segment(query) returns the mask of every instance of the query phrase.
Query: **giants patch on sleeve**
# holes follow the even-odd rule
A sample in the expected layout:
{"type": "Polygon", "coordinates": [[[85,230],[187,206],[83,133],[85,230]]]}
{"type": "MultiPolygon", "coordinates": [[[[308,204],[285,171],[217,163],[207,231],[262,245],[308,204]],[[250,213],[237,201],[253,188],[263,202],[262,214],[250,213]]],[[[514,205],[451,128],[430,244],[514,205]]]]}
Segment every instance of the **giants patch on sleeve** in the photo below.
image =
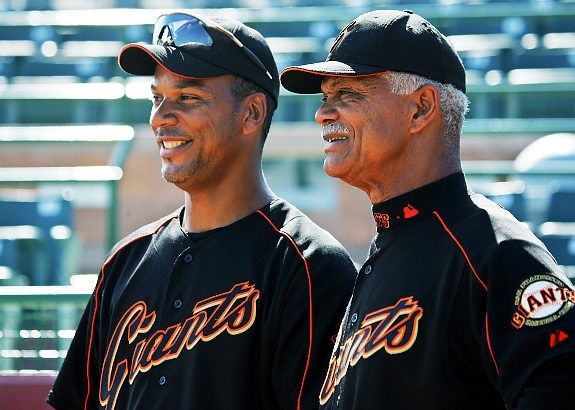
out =
{"type": "Polygon", "coordinates": [[[573,306],[575,302],[575,291],[568,285],[557,277],[551,275],[542,274],[532,276],[523,281],[516,292],[514,303],[516,309],[512,317],[511,322],[512,326],[519,329],[525,326],[533,327],[545,325],[556,320],[568,312],[573,306]]]}

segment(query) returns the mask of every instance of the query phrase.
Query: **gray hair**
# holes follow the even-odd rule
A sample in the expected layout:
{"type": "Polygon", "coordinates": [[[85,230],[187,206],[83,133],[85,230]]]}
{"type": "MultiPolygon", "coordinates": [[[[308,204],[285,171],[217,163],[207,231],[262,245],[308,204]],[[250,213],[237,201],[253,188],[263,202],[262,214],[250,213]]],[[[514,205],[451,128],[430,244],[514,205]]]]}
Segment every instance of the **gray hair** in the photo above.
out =
{"type": "Polygon", "coordinates": [[[418,75],[401,72],[389,71],[381,74],[382,78],[388,82],[390,88],[390,92],[394,94],[405,95],[412,93],[425,85],[432,85],[438,89],[440,97],[440,104],[443,115],[443,129],[447,139],[453,142],[460,137],[461,131],[465,116],[468,111],[469,103],[467,96],[461,91],[449,84],[445,84],[434,81],[418,75]]]}

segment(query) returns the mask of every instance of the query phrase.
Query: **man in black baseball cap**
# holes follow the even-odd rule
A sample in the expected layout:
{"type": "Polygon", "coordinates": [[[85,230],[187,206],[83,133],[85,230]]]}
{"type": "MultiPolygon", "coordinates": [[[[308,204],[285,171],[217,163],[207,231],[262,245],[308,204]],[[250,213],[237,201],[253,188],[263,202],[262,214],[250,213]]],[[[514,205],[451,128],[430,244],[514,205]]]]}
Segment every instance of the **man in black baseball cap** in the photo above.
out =
{"type": "Polygon", "coordinates": [[[119,65],[133,75],[151,75],[151,106],[150,123],[161,162],[162,177],[183,191],[184,206],[123,238],[111,251],[101,269],[97,284],[47,402],[57,409],[282,410],[316,409],[321,384],[333,347],[332,336],[336,334],[357,270],[343,246],[290,203],[272,193],[262,173],[262,150],[279,94],[278,74],[271,51],[261,34],[240,22],[221,18],[210,19],[183,13],[162,15],[155,25],[152,44],[129,44],[120,51],[119,65]]]}
{"type": "Polygon", "coordinates": [[[204,78],[230,74],[237,75],[256,84],[268,93],[277,107],[279,84],[276,64],[266,41],[260,33],[238,21],[225,18],[212,18],[194,16],[184,13],[175,13],[161,16],[155,24],[152,44],[135,43],[124,46],[119,55],[119,65],[126,72],[136,75],[153,75],[158,63],[174,73],[185,77],[204,78]]]}
{"type": "Polygon", "coordinates": [[[329,76],[356,77],[367,76],[388,71],[395,71],[416,74],[444,84],[450,84],[463,92],[466,92],[465,71],[460,58],[447,39],[430,23],[420,16],[409,11],[386,10],[369,12],[360,16],[348,24],[340,33],[331,48],[326,61],[322,62],[285,68],[282,72],[281,81],[283,86],[290,91],[304,94],[319,93],[322,79],[329,76]]]}
{"type": "Polygon", "coordinates": [[[359,15],[340,32],[324,62],[285,68],[280,77],[284,87],[296,93],[323,93],[323,101],[315,115],[325,142],[324,171],[364,191],[370,198],[377,234],[357,278],[319,398],[325,409],[365,410],[386,408],[408,410],[435,409],[448,410],[572,408],[575,401],[573,383],[575,363],[575,288],[540,241],[508,212],[482,196],[469,192],[460,159],[460,133],[467,107],[465,71],[460,58],[444,36],[427,20],[409,11],[381,10],[359,15]]]}

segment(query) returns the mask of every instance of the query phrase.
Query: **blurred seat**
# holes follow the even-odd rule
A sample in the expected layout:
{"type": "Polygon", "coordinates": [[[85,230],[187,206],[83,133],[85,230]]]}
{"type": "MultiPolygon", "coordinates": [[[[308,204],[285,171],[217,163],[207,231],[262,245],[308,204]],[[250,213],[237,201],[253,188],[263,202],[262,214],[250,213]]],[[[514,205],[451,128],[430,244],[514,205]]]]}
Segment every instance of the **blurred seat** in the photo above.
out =
{"type": "Polygon", "coordinates": [[[575,191],[569,190],[559,190],[554,192],[551,196],[547,215],[548,221],[541,224],[537,230],[537,235],[555,258],[559,264],[568,267],[572,270],[575,269],[575,203],[575,191]]]}
{"type": "Polygon", "coordinates": [[[47,259],[48,257],[47,250],[41,238],[41,233],[38,227],[27,225],[21,225],[19,226],[0,226],[0,285],[29,285],[31,277],[44,278],[47,276],[48,263],[47,259]]]}
{"type": "MultiPolygon", "coordinates": [[[[68,198],[74,195],[75,186],[91,184],[96,189],[83,196],[82,203],[76,202],[79,206],[104,206],[107,214],[106,235],[106,247],[110,248],[117,241],[118,229],[117,217],[118,209],[118,182],[123,176],[122,168],[128,155],[135,130],[131,126],[111,124],[93,125],[45,125],[0,126],[0,142],[5,148],[0,153],[0,187],[25,192],[32,192],[31,197],[36,198],[40,196],[60,196],[65,192],[68,198]],[[35,149],[45,150],[42,156],[31,156],[29,152],[35,149]],[[101,165],[105,159],[107,165],[101,165]],[[99,192],[102,187],[106,192],[99,192]]],[[[67,211],[68,219],[50,231],[62,238],[73,232],[71,203],[66,201],[60,204],[63,210],[67,211]]],[[[95,86],[100,89],[103,84],[71,84],[68,88],[73,85],[95,86]]],[[[49,204],[40,204],[41,209],[51,209],[49,204]]],[[[76,273],[72,270],[66,269],[68,275],[76,273]]],[[[62,105],[49,104],[59,107],[62,112],[62,105]]],[[[78,241],[71,241],[72,247],[78,241]]],[[[60,242],[67,245],[69,241],[60,242]]]]}
{"type": "MultiPolygon", "coordinates": [[[[565,208],[558,208],[552,211],[556,206],[551,204],[551,197],[555,191],[575,190],[575,133],[563,131],[545,135],[534,140],[521,150],[513,162],[513,168],[524,183],[533,221],[538,224],[550,221],[557,222],[555,214],[565,208]]],[[[556,195],[556,200],[560,199],[560,195],[556,195]]]]}
{"type": "Polygon", "coordinates": [[[575,190],[573,187],[567,188],[562,188],[560,184],[558,189],[553,191],[550,195],[546,216],[546,221],[539,226],[538,235],[560,265],[569,266],[575,266],[575,190]]]}
{"type": "Polygon", "coordinates": [[[571,187],[567,188],[560,185],[558,189],[550,194],[549,202],[545,219],[548,222],[575,222],[575,189],[571,187]]]}
{"type": "MultiPolygon", "coordinates": [[[[553,233],[549,230],[550,226],[541,226],[541,232],[538,236],[557,261],[559,265],[568,266],[575,266],[575,235],[572,233],[575,226],[571,226],[570,231],[572,232],[565,232],[563,233],[559,232],[553,233]],[[549,233],[542,233],[547,231],[549,233]]],[[[549,225],[553,223],[545,223],[549,225]]]]}
{"type": "Polygon", "coordinates": [[[58,198],[40,198],[36,200],[19,200],[0,198],[0,242],[2,247],[0,254],[0,264],[13,269],[15,273],[27,276],[30,285],[57,285],[66,283],[70,275],[74,274],[72,249],[74,240],[73,231],[73,211],[71,202],[59,196],[58,198]]]}
{"type": "Polygon", "coordinates": [[[527,221],[528,217],[526,201],[524,194],[525,185],[520,181],[507,181],[503,182],[497,182],[491,183],[480,188],[480,192],[490,199],[498,204],[503,208],[507,210],[520,221],[527,221]]]}

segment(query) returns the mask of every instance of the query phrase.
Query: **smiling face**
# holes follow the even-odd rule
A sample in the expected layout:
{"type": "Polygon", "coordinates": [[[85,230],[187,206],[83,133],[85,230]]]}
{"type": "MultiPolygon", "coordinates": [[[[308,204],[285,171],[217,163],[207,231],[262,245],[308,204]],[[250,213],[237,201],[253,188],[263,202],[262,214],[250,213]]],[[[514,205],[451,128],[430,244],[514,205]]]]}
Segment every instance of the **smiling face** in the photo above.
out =
{"type": "Polygon", "coordinates": [[[224,180],[229,172],[234,172],[233,167],[238,157],[242,155],[242,150],[239,146],[238,125],[235,100],[231,90],[232,76],[224,76],[202,79],[193,79],[177,76],[158,65],[152,86],[152,98],[153,104],[150,117],[150,124],[156,137],[162,161],[162,175],[166,181],[173,183],[188,192],[217,184],[224,180]]]}
{"type": "Polygon", "coordinates": [[[322,137],[326,141],[324,167],[325,172],[332,177],[336,177],[367,192],[374,186],[378,186],[393,178],[400,176],[410,164],[407,163],[410,119],[409,105],[410,101],[407,96],[391,94],[385,79],[375,76],[350,78],[342,77],[328,77],[322,81],[323,102],[316,112],[316,120],[322,127],[322,137]]]}

